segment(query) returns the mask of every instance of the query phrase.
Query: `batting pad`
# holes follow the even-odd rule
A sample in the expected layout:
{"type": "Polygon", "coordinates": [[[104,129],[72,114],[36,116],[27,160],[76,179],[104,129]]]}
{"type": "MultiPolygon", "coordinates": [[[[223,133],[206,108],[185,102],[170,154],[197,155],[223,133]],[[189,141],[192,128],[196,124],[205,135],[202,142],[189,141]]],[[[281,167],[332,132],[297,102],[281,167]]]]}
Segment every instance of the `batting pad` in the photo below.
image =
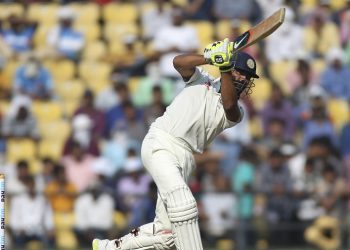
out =
{"type": "Polygon", "coordinates": [[[187,186],[181,186],[168,193],[166,198],[167,208],[169,219],[171,221],[173,233],[175,237],[175,243],[177,250],[203,250],[199,229],[198,222],[198,212],[196,202],[191,192],[187,186]]]}

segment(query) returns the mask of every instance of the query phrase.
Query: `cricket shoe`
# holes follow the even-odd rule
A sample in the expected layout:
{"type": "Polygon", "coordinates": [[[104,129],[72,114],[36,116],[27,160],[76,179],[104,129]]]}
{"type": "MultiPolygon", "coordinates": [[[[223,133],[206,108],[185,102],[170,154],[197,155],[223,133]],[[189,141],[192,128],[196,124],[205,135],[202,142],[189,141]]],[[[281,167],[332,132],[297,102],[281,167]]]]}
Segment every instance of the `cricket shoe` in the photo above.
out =
{"type": "Polygon", "coordinates": [[[172,249],[175,244],[173,235],[170,231],[166,231],[156,234],[141,233],[139,229],[133,229],[130,234],[118,239],[114,240],[102,240],[94,239],[92,244],[93,246],[93,250],[148,250],[152,249],[157,250],[163,250],[172,249]]]}
{"type": "Polygon", "coordinates": [[[117,249],[116,245],[115,240],[104,240],[94,239],[92,243],[93,250],[115,250],[117,249]]]}

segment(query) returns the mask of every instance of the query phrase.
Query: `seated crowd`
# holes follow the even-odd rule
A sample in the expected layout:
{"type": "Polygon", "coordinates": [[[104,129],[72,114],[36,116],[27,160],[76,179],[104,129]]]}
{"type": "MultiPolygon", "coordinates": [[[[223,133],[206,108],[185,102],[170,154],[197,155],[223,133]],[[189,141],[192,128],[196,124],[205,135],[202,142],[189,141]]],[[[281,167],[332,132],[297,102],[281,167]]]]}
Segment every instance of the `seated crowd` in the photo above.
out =
{"type": "MultiPolygon", "coordinates": [[[[167,106],[185,84],[172,66],[172,57],[182,53],[201,53],[207,43],[227,37],[234,38],[279,7],[286,6],[286,19],[282,27],[262,42],[249,47],[245,51],[256,58],[261,79],[257,79],[250,95],[244,96],[239,100],[246,114],[240,124],[223,132],[202,155],[195,155],[197,168],[188,183],[198,202],[201,232],[205,246],[214,246],[226,239],[235,244],[235,249],[265,249],[266,244],[285,246],[303,246],[308,238],[299,236],[318,219],[327,215],[336,219],[340,228],[346,225],[350,210],[350,0],[344,0],[342,6],[335,6],[329,1],[319,1],[313,6],[302,5],[302,1],[234,0],[158,0],[120,1],[104,0],[17,1],[5,0],[0,7],[0,172],[6,175],[8,245],[20,248],[35,241],[46,249],[58,247],[67,248],[90,247],[92,238],[115,238],[136,227],[153,220],[158,188],[144,169],[140,157],[141,143],[151,123],[165,112],[167,106]],[[124,22],[115,14],[109,15],[109,10],[115,10],[122,6],[135,14],[134,18],[125,11],[124,22]],[[45,15],[35,12],[35,8],[51,12],[45,15]],[[84,17],[84,7],[90,14],[84,17]]],[[[209,66],[202,67],[215,77],[220,74],[209,66]]]]}

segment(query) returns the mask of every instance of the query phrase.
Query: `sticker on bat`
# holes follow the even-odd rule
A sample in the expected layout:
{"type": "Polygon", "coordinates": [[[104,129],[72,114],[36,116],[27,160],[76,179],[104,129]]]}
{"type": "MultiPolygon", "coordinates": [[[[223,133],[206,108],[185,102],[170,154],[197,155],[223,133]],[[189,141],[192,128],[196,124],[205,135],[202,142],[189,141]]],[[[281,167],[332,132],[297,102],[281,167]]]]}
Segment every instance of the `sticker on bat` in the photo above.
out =
{"type": "Polygon", "coordinates": [[[233,46],[233,49],[236,50],[243,46],[248,42],[250,35],[249,31],[248,31],[244,33],[235,39],[233,46]]]}

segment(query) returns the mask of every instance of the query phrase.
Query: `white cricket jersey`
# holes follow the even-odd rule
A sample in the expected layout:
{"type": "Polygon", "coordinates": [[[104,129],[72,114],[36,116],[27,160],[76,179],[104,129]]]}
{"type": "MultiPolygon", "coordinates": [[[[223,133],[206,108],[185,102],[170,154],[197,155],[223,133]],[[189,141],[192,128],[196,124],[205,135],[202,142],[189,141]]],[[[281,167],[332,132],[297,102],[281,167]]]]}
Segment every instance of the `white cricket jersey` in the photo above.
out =
{"type": "MultiPolygon", "coordinates": [[[[151,126],[162,130],[168,133],[178,139],[184,140],[191,148],[193,151],[202,153],[205,147],[220,133],[225,129],[233,126],[237,123],[229,120],[226,117],[221,98],[220,89],[221,84],[220,79],[214,79],[206,72],[200,68],[196,68],[196,71],[186,84],[185,88],[181,91],[167,108],[164,114],[155,121],[151,126]]],[[[241,110],[241,119],[243,115],[242,108],[241,110]]]]}

